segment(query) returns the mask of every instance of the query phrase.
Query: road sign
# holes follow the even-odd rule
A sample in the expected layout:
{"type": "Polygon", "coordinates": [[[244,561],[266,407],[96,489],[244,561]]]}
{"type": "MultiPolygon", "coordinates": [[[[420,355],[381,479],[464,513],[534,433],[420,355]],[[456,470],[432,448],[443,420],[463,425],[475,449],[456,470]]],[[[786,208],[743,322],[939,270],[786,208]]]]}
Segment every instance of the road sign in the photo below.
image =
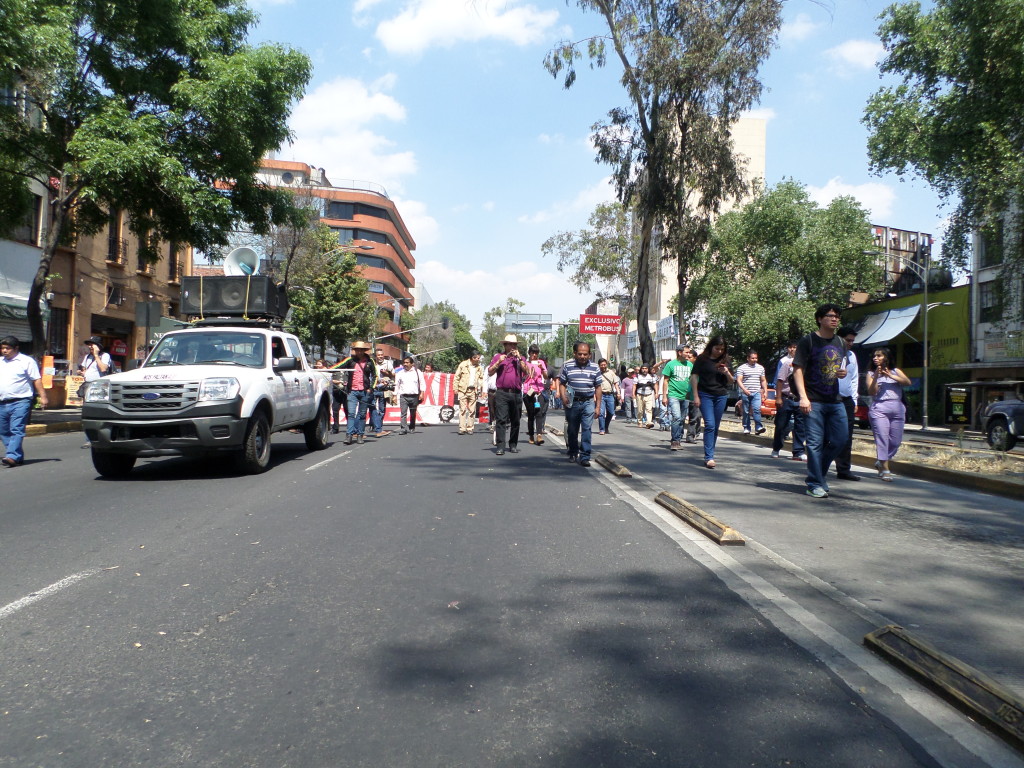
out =
{"type": "Polygon", "coordinates": [[[620,317],[611,315],[585,315],[580,315],[580,321],[579,332],[582,334],[616,335],[620,333],[622,326],[620,317]]]}
{"type": "Polygon", "coordinates": [[[552,314],[547,314],[505,313],[505,327],[508,332],[513,333],[548,334],[553,333],[552,314]]]}

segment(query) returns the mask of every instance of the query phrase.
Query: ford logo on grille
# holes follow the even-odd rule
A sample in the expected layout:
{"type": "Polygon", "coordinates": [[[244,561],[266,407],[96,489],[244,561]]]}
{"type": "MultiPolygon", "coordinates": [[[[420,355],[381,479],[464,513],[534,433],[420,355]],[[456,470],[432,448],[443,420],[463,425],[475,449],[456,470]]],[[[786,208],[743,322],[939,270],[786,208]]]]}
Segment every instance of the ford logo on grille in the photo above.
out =
{"type": "Polygon", "coordinates": [[[156,400],[161,397],[160,393],[152,392],[147,392],[142,395],[142,399],[149,401],[156,400]]]}

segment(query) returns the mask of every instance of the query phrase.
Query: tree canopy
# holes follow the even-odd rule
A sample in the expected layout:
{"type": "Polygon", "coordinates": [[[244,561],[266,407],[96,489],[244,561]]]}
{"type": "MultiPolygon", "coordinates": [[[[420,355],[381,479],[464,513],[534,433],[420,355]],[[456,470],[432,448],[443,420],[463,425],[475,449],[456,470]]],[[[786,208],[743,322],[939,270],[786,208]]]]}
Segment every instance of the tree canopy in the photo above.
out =
{"type": "Polygon", "coordinates": [[[755,348],[768,360],[789,340],[814,330],[813,310],[822,303],[833,302],[845,307],[852,291],[877,292],[882,288],[882,269],[872,251],[872,238],[868,214],[853,197],[837,197],[823,209],[810,199],[803,185],[788,179],[762,192],[741,208],[722,215],[714,228],[708,248],[686,300],[688,313],[705,319],[705,327],[693,330],[703,335],[721,330],[731,345],[740,349],[755,348]]]}
{"type": "Polygon", "coordinates": [[[663,256],[676,259],[678,292],[685,295],[693,259],[699,255],[707,240],[711,223],[725,200],[739,197],[746,191],[742,163],[733,152],[731,129],[743,112],[757,102],[762,89],[756,72],[772,48],[781,20],[781,0],[577,0],[577,6],[600,15],[607,32],[580,41],[559,43],[547,56],[544,66],[568,88],[576,81],[576,63],[586,55],[593,67],[605,65],[608,46],[623,68],[622,81],[628,105],[611,109],[606,120],[593,126],[598,161],[611,165],[618,198],[624,205],[635,205],[640,222],[635,301],[642,358],[655,359],[649,323],[653,259],[663,256]]]}
{"type": "MultiPolygon", "coordinates": [[[[953,266],[963,268],[969,263],[971,231],[994,226],[994,218],[1008,209],[1024,188],[1024,128],[1020,119],[1024,97],[1024,17],[1019,0],[935,0],[926,13],[919,2],[893,4],[883,12],[879,34],[887,53],[880,70],[903,78],[899,85],[879,89],[868,103],[863,120],[869,130],[868,151],[873,170],[920,175],[946,200],[957,203],[943,242],[943,256],[953,266]]],[[[1013,261],[1022,261],[1022,225],[1019,215],[1006,240],[1013,261]]]]}
{"type": "Polygon", "coordinates": [[[483,326],[481,330],[480,337],[483,346],[481,351],[488,357],[502,350],[502,340],[507,333],[505,323],[505,313],[518,313],[525,307],[525,303],[509,296],[504,305],[495,307],[485,313],[483,317],[483,326]]]}
{"type": "Polygon", "coordinates": [[[470,356],[471,351],[479,348],[479,344],[472,335],[470,322],[451,302],[444,301],[427,306],[403,317],[403,325],[412,328],[431,326],[411,332],[409,348],[415,353],[418,362],[431,362],[437,371],[453,372],[459,363],[470,356]],[[447,328],[437,325],[447,319],[447,328]]]}
{"type": "Polygon", "coordinates": [[[0,47],[0,84],[16,95],[0,106],[0,228],[12,226],[25,214],[31,184],[46,184],[49,219],[39,268],[33,283],[27,307],[33,338],[44,339],[39,301],[56,247],[76,234],[94,234],[106,226],[110,211],[124,211],[131,231],[140,236],[142,253],[156,259],[155,245],[159,239],[206,249],[226,244],[228,234],[244,223],[259,235],[294,212],[288,196],[259,182],[256,174],[260,158],[288,139],[287,120],[292,103],[302,95],[312,67],[306,55],[274,44],[246,45],[246,33],[256,19],[241,0],[121,0],[99,3],[88,0],[4,0],[1,11],[4,40],[0,47]]]}

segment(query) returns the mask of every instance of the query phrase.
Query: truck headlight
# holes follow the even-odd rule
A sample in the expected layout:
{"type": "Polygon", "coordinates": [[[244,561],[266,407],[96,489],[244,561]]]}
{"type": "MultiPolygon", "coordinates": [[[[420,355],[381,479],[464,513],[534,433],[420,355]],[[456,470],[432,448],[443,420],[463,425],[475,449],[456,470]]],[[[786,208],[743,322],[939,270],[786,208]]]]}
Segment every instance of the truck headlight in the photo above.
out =
{"type": "Polygon", "coordinates": [[[104,377],[90,382],[86,388],[85,402],[106,403],[110,402],[110,387],[109,382],[104,377]]]}
{"type": "Polygon", "coordinates": [[[198,396],[198,401],[232,400],[237,396],[240,390],[240,386],[237,378],[211,378],[206,379],[202,382],[198,396]]]}

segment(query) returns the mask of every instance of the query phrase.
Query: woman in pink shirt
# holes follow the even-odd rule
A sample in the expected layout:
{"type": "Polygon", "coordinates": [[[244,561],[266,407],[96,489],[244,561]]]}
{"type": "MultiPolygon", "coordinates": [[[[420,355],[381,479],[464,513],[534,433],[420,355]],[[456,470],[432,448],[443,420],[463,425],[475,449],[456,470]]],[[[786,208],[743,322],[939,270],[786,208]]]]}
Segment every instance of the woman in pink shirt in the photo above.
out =
{"type": "Polygon", "coordinates": [[[545,443],[543,439],[548,401],[546,394],[546,387],[547,367],[545,361],[539,358],[539,347],[532,343],[528,349],[528,358],[527,362],[528,370],[527,376],[522,385],[523,397],[523,404],[527,414],[529,443],[539,445],[545,443]]]}

